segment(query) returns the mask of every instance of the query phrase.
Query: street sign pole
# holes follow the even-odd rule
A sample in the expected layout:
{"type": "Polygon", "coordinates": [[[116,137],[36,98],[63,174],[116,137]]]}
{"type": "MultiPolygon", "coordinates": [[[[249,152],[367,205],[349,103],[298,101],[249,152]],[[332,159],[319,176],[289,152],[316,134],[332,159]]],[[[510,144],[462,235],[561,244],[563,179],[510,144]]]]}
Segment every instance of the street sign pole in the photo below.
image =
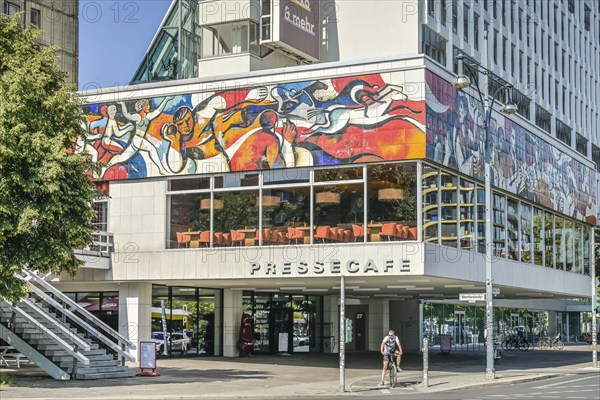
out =
{"type": "Polygon", "coordinates": [[[339,380],[340,378],[339,384],[340,392],[345,392],[345,325],[345,292],[344,275],[340,275],[340,312],[339,335],[339,365],[340,373],[339,380]]]}

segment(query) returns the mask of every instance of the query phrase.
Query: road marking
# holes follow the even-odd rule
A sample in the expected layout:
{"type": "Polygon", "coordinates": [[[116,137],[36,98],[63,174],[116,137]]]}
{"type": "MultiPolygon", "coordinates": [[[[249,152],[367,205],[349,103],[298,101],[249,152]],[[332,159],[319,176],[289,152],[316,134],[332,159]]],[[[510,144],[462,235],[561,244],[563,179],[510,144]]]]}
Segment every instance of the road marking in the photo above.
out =
{"type": "Polygon", "coordinates": [[[560,385],[563,385],[571,383],[576,382],[583,380],[592,379],[597,379],[597,376],[590,376],[582,378],[581,378],[568,381],[557,382],[557,383],[534,387],[536,389],[542,389],[560,385]]]}

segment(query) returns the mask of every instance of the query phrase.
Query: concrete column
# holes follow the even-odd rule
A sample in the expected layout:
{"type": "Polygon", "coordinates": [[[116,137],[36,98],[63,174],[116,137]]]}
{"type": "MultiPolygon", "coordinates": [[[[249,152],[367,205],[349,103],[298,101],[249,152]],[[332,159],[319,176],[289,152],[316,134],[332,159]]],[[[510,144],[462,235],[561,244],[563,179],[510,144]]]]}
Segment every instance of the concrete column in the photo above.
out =
{"type": "MultiPolygon", "coordinates": [[[[136,282],[134,283],[123,283],[119,285],[119,333],[133,342],[138,347],[139,341],[148,340],[151,338],[151,316],[152,294],[152,284],[144,282],[136,282]]],[[[137,349],[130,352],[137,357],[137,349]]]]}
{"type": "Polygon", "coordinates": [[[226,357],[237,357],[239,354],[237,347],[242,311],[242,291],[238,290],[224,289],[223,294],[223,355],[226,357]]]}
{"type": "Polygon", "coordinates": [[[382,339],[389,329],[396,329],[390,325],[390,304],[389,300],[381,299],[372,299],[368,301],[369,307],[369,325],[368,338],[369,336],[368,350],[373,351],[379,351],[381,342],[382,339]]]}

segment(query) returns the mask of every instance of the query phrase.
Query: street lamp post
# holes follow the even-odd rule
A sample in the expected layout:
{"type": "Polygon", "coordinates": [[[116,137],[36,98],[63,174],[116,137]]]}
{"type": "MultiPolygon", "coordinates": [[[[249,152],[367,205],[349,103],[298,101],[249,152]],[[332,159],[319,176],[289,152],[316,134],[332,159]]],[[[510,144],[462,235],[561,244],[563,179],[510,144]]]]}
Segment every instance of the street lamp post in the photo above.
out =
{"type": "Polygon", "coordinates": [[[504,106],[499,111],[505,114],[512,114],[517,111],[517,107],[512,101],[512,85],[502,84],[490,95],[484,93],[480,87],[479,80],[479,74],[486,75],[487,79],[502,83],[494,78],[487,66],[487,38],[488,32],[484,30],[483,45],[483,65],[471,62],[461,53],[454,58],[458,61],[459,71],[452,86],[457,89],[474,88],[484,109],[483,116],[483,125],[485,138],[484,161],[485,205],[485,245],[486,249],[485,264],[486,310],[486,324],[487,328],[486,343],[486,378],[495,379],[494,360],[494,346],[493,286],[492,273],[492,261],[493,253],[492,226],[491,151],[491,138],[489,127],[494,105],[499,99],[498,95],[505,94],[504,106]],[[471,77],[464,74],[465,69],[471,77]],[[474,84],[470,81],[472,77],[474,84]]]}

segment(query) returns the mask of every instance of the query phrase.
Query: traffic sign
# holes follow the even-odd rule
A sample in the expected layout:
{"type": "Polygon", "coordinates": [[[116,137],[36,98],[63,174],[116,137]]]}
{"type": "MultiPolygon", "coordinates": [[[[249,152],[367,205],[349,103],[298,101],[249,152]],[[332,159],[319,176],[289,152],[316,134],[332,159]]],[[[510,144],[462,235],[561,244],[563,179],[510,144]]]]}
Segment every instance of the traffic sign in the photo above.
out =
{"type": "Polygon", "coordinates": [[[484,293],[460,293],[459,296],[459,301],[467,301],[471,302],[480,301],[485,301],[486,299],[486,294],[484,293]]]}
{"type": "Polygon", "coordinates": [[[492,292],[494,296],[496,296],[500,295],[500,288],[492,288],[492,292]]]}

